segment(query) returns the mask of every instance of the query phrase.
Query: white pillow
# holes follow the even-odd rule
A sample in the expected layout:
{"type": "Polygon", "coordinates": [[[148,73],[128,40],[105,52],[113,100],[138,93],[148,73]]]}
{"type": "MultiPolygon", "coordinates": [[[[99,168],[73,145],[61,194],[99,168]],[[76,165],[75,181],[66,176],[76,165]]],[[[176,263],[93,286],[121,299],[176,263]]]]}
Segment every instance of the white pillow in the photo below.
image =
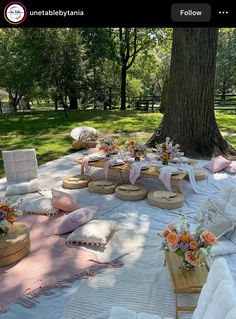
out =
{"type": "Polygon", "coordinates": [[[229,183],[225,184],[221,191],[219,193],[218,197],[216,199],[216,203],[223,209],[225,209],[226,206],[229,201],[231,194],[232,190],[236,188],[236,185],[232,183],[229,183]]]}
{"type": "Polygon", "coordinates": [[[66,242],[69,244],[74,245],[82,245],[80,244],[88,245],[92,245],[104,247],[106,246],[110,238],[117,229],[118,223],[114,221],[110,220],[92,220],[86,224],[81,226],[77,228],[66,238],[66,242]]]}
{"type": "Polygon", "coordinates": [[[24,182],[13,184],[8,184],[6,190],[5,196],[12,195],[16,195],[29,193],[36,192],[40,190],[40,186],[39,181],[38,179],[34,179],[28,182],[24,182]]]}
{"type": "Polygon", "coordinates": [[[23,212],[32,213],[30,214],[48,215],[55,215],[59,213],[59,209],[52,207],[52,202],[51,198],[39,198],[35,200],[30,200],[30,202],[23,202],[20,208],[23,212]]]}
{"type": "Polygon", "coordinates": [[[200,211],[197,216],[197,220],[199,221],[203,220],[205,225],[208,230],[214,233],[217,238],[221,237],[226,233],[234,229],[234,223],[226,216],[224,214],[223,210],[210,198],[208,198],[204,203],[200,211]]]}

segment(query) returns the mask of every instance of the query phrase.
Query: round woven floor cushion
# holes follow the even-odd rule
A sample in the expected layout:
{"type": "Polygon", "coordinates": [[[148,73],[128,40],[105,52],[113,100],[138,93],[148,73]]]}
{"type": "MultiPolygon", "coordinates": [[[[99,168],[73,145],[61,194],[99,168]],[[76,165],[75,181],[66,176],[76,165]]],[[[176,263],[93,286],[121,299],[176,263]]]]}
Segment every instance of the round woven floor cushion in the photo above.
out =
{"type": "Polygon", "coordinates": [[[85,148],[84,143],[83,141],[79,140],[78,141],[74,141],[72,144],[73,149],[78,150],[84,149],[85,148]]]}
{"type": "Polygon", "coordinates": [[[96,148],[97,142],[95,141],[84,141],[84,148],[88,149],[91,148],[96,148]]]}
{"type": "Polygon", "coordinates": [[[118,182],[110,180],[96,180],[98,181],[93,181],[89,182],[88,187],[89,191],[92,192],[104,194],[108,194],[113,193],[115,192],[115,188],[117,187],[118,182]]]}
{"type": "Polygon", "coordinates": [[[27,228],[23,223],[15,222],[7,233],[2,236],[0,236],[0,267],[6,266],[16,262],[23,258],[23,257],[27,255],[30,249],[30,241],[29,232],[27,228]]]}
{"type": "Polygon", "coordinates": [[[184,198],[182,194],[178,193],[169,192],[169,191],[160,190],[160,191],[149,192],[148,195],[148,200],[149,204],[163,209],[173,209],[182,207],[184,203],[184,198]]]}
{"type": "Polygon", "coordinates": [[[140,185],[123,184],[123,185],[118,186],[115,191],[115,195],[120,199],[130,201],[134,201],[141,200],[145,198],[146,198],[148,191],[144,186],[140,185]]]}
{"type": "MultiPolygon", "coordinates": [[[[194,172],[195,180],[203,180],[207,178],[208,177],[208,173],[206,169],[202,168],[194,168],[194,172]]],[[[189,180],[189,176],[187,174],[186,179],[189,180]]]]}
{"type": "Polygon", "coordinates": [[[79,189],[88,187],[88,183],[91,181],[91,177],[87,175],[81,174],[77,174],[79,175],[75,175],[64,178],[63,181],[62,185],[64,188],[71,189],[79,189]]]}

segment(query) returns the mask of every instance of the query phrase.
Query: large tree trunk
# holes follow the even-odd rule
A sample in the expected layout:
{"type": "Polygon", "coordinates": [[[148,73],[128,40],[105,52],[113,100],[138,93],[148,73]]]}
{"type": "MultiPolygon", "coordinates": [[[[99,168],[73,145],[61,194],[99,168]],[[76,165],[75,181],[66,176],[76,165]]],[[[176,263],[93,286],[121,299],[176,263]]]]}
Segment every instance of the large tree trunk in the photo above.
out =
{"type": "Polygon", "coordinates": [[[168,102],[169,86],[170,80],[169,73],[166,77],[166,78],[164,82],[161,95],[161,99],[159,111],[162,113],[166,113],[165,112],[168,102]]]}
{"type": "Polygon", "coordinates": [[[168,136],[181,145],[181,149],[189,156],[193,156],[210,157],[215,154],[235,155],[236,151],[226,142],[220,133],[216,121],[214,111],[214,83],[218,29],[214,28],[175,28],[173,34],[172,54],[170,72],[170,81],[168,99],[165,113],[162,122],[148,142],[148,146],[154,146],[158,143],[162,142],[168,136]]]}
{"type": "Polygon", "coordinates": [[[122,66],[121,84],[121,105],[120,110],[126,110],[126,79],[127,71],[125,66],[122,66]]]}

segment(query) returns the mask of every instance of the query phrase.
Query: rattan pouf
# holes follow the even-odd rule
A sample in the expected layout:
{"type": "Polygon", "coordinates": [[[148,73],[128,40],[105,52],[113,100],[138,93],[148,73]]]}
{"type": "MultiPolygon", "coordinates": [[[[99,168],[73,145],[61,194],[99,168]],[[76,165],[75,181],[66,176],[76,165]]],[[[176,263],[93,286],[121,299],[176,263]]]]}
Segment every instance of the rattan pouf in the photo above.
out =
{"type": "Polygon", "coordinates": [[[80,140],[76,141],[75,140],[72,144],[73,149],[78,150],[84,149],[85,147],[84,146],[84,142],[80,140]]]}
{"type": "Polygon", "coordinates": [[[23,258],[23,257],[27,255],[30,249],[30,241],[29,232],[27,228],[23,223],[15,222],[10,229],[7,234],[0,236],[0,267],[6,266],[16,262],[23,258]]]}
{"type": "MultiPolygon", "coordinates": [[[[194,172],[195,180],[204,180],[208,178],[208,171],[206,169],[202,168],[196,168],[198,167],[194,168],[194,172]]],[[[189,176],[187,175],[185,179],[188,180],[189,180],[189,176]]]]}
{"type": "Polygon", "coordinates": [[[103,194],[107,194],[114,193],[115,191],[115,189],[118,184],[118,182],[110,180],[96,180],[98,181],[93,181],[89,182],[88,186],[88,190],[91,192],[93,192],[103,194]]]}
{"type": "Polygon", "coordinates": [[[84,141],[84,148],[87,149],[92,148],[96,148],[97,144],[97,142],[95,141],[84,141]]]}
{"type": "Polygon", "coordinates": [[[79,189],[88,187],[88,183],[91,181],[91,177],[87,175],[81,174],[77,175],[75,175],[64,178],[63,181],[62,185],[64,188],[71,189],[79,189]]]}
{"type": "Polygon", "coordinates": [[[182,194],[178,193],[171,192],[163,190],[158,191],[150,192],[148,194],[148,203],[151,205],[164,209],[174,209],[182,207],[184,203],[184,198],[182,194]]]}
{"type": "Polygon", "coordinates": [[[123,184],[123,185],[118,186],[115,191],[115,196],[120,199],[122,200],[129,201],[137,201],[146,198],[148,191],[144,186],[140,185],[123,184]]]}

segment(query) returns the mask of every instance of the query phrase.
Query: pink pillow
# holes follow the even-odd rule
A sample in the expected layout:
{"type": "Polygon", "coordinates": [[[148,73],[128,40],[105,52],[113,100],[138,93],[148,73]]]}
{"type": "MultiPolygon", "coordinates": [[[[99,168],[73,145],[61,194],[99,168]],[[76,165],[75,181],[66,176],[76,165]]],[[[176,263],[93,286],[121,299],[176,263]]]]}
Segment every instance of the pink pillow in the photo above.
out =
{"type": "Polygon", "coordinates": [[[74,211],[79,208],[79,205],[71,195],[65,192],[60,191],[52,189],[52,206],[55,208],[68,212],[70,212],[74,211]]]}
{"type": "Polygon", "coordinates": [[[230,164],[223,170],[229,173],[236,173],[236,161],[232,161],[231,164],[230,164]]]}
{"type": "Polygon", "coordinates": [[[89,221],[95,216],[97,211],[97,207],[95,206],[89,206],[91,207],[81,208],[65,216],[61,219],[56,227],[54,234],[64,234],[72,231],[81,225],[85,224],[89,221]]]}
{"type": "Polygon", "coordinates": [[[224,169],[229,166],[230,163],[231,165],[231,161],[230,161],[226,159],[222,156],[220,155],[209,162],[205,165],[203,166],[206,168],[212,172],[214,172],[212,173],[218,172],[224,169]]]}

